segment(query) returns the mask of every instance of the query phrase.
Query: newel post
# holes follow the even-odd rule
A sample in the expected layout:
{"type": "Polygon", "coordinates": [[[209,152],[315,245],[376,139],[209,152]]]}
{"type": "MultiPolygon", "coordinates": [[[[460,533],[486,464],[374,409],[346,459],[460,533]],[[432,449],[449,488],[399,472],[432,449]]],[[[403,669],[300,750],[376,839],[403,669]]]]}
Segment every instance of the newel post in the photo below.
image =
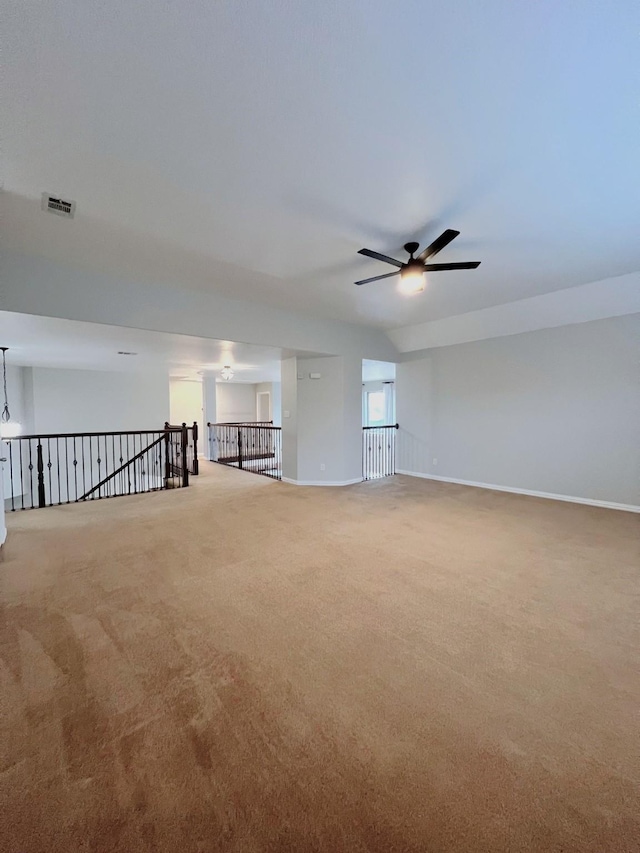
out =
{"type": "Polygon", "coordinates": [[[183,421],[181,429],[181,455],[182,477],[182,486],[186,488],[189,484],[189,477],[187,453],[188,441],[188,429],[185,423],[183,421]]]}
{"type": "Polygon", "coordinates": [[[198,425],[196,421],[194,421],[193,426],[193,461],[192,472],[195,476],[199,474],[198,447],[198,425]]]}

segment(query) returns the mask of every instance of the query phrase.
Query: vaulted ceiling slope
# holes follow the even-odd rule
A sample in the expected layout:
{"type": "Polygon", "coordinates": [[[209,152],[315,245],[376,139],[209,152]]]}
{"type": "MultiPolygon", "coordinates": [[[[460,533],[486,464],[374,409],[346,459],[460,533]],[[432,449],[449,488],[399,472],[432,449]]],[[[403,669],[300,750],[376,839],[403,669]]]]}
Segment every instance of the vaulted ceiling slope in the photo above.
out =
{"type": "Polygon", "coordinates": [[[507,0],[433,2],[429,0],[324,0],[320,2],[225,0],[159,4],[153,0],[114,0],[102,4],[55,0],[44,4],[0,0],[4,22],[3,182],[17,212],[4,223],[4,247],[123,277],[132,276],[387,329],[431,321],[640,270],[640,159],[638,155],[638,40],[640,9],[636,0],[566,2],[507,0]],[[364,245],[395,256],[409,238],[424,244],[448,226],[463,233],[438,259],[483,261],[478,271],[433,274],[423,296],[403,300],[386,280],[358,289],[352,281],[388,270],[355,254],[364,245]],[[67,222],[39,211],[40,193],[58,193],[77,201],[76,219],[67,222]]]}

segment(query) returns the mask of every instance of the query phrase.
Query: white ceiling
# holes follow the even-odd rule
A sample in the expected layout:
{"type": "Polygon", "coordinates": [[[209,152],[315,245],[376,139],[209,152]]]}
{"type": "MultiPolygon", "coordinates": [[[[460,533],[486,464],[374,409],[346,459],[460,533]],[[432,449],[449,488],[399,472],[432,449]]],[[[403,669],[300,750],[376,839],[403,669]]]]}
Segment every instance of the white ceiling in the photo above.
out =
{"type": "Polygon", "coordinates": [[[203,372],[211,372],[215,375],[228,363],[235,372],[233,382],[257,382],[280,381],[280,360],[295,354],[295,352],[224,341],[28,315],[0,311],[0,344],[8,346],[7,363],[24,366],[123,371],[160,371],[172,377],[199,380],[203,372]],[[136,356],[121,356],[118,351],[135,352],[136,356]]]}
{"type": "Polygon", "coordinates": [[[4,235],[4,245],[84,266],[205,289],[324,316],[390,328],[430,321],[640,269],[640,170],[637,99],[639,5],[636,0],[561,2],[549,0],[432,1],[332,0],[313,4],[282,0],[269,3],[229,0],[161,4],[148,0],[113,0],[105,4],[58,0],[42,4],[0,0],[5,8],[3,62],[7,90],[3,110],[4,188],[12,195],[4,235]],[[437,260],[482,260],[478,271],[433,274],[425,294],[404,300],[387,281],[356,289],[353,280],[389,270],[355,254],[362,245],[395,255],[410,237],[425,243],[447,226],[463,233],[437,260]],[[76,220],[69,222],[38,210],[43,190],[77,200],[76,220]]]}

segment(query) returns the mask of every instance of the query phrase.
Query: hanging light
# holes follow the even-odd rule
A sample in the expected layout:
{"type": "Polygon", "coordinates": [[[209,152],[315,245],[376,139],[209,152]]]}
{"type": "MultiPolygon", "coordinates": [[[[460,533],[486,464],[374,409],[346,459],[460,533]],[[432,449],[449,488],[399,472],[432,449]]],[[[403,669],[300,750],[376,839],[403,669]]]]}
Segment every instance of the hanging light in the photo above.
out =
{"type": "Polygon", "coordinates": [[[20,423],[12,422],[8,402],[7,381],[6,368],[6,352],[9,347],[0,347],[2,351],[3,378],[4,404],[0,418],[0,437],[5,438],[9,438],[17,436],[20,432],[21,428],[20,423]]]}
{"type": "Polygon", "coordinates": [[[234,375],[234,372],[229,365],[225,365],[222,369],[220,373],[222,379],[228,381],[232,379],[234,375]]]}
{"type": "Polygon", "coordinates": [[[398,291],[404,295],[412,295],[424,291],[425,287],[425,274],[424,265],[418,261],[412,259],[400,270],[400,281],[398,284],[398,291]]]}

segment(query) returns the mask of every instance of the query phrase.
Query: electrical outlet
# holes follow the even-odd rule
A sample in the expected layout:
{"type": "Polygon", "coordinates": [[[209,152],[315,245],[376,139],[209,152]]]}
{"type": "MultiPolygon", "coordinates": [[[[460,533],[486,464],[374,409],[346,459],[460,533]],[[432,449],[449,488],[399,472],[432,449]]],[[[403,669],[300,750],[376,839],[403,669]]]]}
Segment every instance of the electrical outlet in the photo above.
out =
{"type": "Polygon", "coordinates": [[[434,467],[436,467],[438,463],[438,459],[437,458],[433,458],[432,463],[434,467]]]}
{"type": "Polygon", "coordinates": [[[321,471],[325,471],[325,464],[323,463],[320,464],[320,469],[321,471]]]}

